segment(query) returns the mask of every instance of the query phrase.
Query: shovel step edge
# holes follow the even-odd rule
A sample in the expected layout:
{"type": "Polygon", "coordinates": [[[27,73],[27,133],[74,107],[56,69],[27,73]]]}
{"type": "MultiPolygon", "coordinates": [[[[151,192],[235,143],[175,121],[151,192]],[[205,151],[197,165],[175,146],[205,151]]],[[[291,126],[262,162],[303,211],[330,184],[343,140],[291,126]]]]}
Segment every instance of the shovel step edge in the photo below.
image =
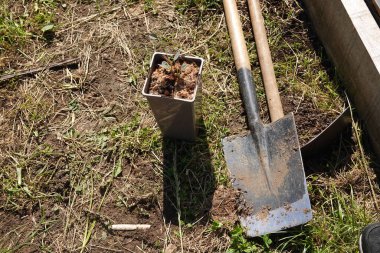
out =
{"type": "Polygon", "coordinates": [[[260,212],[254,215],[244,216],[239,217],[241,225],[245,228],[247,237],[255,237],[271,233],[273,233],[292,227],[304,224],[312,219],[312,212],[309,198],[308,194],[304,194],[303,198],[293,203],[290,203],[283,206],[274,210],[269,210],[265,208],[260,212]]]}

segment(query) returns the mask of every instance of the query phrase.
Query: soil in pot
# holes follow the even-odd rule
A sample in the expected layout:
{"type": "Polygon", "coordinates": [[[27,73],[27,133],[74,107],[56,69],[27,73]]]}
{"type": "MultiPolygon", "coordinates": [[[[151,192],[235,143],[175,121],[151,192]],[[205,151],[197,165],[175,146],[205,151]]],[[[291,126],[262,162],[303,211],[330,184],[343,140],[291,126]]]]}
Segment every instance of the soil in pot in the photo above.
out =
{"type": "Polygon", "coordinates": [[[175,55],[173,59],[165,55],[162,62],[158,64],[152,74],[151,79],[151,84],[149,90],[149,94],[162,95],[173,98],[188,99],[190,100],[193,99],[194,93],[198,80],[199,67],[195,63],[185,59],[181,56],[175,55]]]}

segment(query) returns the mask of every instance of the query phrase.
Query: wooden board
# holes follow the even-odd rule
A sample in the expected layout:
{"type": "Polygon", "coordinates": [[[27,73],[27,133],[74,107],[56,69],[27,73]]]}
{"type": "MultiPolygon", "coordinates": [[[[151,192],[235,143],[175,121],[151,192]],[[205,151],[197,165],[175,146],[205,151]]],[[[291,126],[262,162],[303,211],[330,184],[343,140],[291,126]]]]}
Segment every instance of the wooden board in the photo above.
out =
{"type": "Polygon", "coordinates": [[[379,16],[380,16],[380,0],[372,0],[374,6],[379,16]]]}
{"type": "Polygon", "coordinates": [[[372,142],[374,149],[380,159],[380,29],[367,6],[363,0],[304,0],[308,12],[316,31],[326,50],[336,67],[339,74],[342,78],[347,89],[350,97],[358,111],[360,116],[364,121],[372,142]]]}

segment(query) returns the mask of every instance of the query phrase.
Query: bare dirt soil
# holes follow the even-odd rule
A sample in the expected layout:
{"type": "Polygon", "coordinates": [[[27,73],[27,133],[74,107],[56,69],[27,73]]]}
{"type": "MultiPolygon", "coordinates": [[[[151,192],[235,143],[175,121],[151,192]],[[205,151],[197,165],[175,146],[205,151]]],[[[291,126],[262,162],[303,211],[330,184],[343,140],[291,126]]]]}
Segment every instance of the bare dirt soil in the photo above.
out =
{"type": "Polygon", "coordinates": [[[211,216],[213,220],[218,221],[222,223],[231,229],[235,224],[238,220],[238,215],[242,214],[240,209],[239,211],[240,203],[240,193],[232,188],[221,186],[219,186],[214,193],[211,212],[211,216]]]}

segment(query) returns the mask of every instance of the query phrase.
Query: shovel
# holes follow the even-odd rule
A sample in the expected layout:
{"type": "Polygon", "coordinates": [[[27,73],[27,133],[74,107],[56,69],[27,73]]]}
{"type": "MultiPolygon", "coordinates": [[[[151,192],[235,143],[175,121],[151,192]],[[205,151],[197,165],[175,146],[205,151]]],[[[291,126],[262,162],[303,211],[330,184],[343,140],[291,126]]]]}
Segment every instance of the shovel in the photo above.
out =
{"type": "MultiPolygon", "coordinates": [[[[245,108],[250,132],[245,135],[227,137],[222,140],[224,153],[227,164],[232,180],[233,187],[241,191],[243,200],[240,202],[242,211],[239,217],[240,223],[245,229],[247,236],[254,237],[274,232],[305,223],[312,218],[311,208],[296,129],[293,113],[284,116],[279,94],[275,82],[265,82],[265,87],[272,123],[268,124],[263,124],[260,118],[256,92],[251,72],[250,63],[235,0],[223,0],[227,24],[232,44],[234,59],[237,70],[240,91],[245,108]]],[[[267,44],[267,40],[260,37],[265,35],[265,29],[261,21],[263,33],[259,34],[255,31],[255,35],[262,39],[256,41],[260,58],[265,57],[265,61],[259,63],[263,69],[263,63],[271,61],[269,46],[265,54],[260,50],[259,42],[267,44]]],[[[248,5],[255,8],[255,18],[262,21],[261,11],[257,1],[253,1],[248,5]]],[[[262,73],[265,81],[267,71],[263,70],[262,73]]],[[[270,74],[270,65],[265,68],[270,74]]]]}

